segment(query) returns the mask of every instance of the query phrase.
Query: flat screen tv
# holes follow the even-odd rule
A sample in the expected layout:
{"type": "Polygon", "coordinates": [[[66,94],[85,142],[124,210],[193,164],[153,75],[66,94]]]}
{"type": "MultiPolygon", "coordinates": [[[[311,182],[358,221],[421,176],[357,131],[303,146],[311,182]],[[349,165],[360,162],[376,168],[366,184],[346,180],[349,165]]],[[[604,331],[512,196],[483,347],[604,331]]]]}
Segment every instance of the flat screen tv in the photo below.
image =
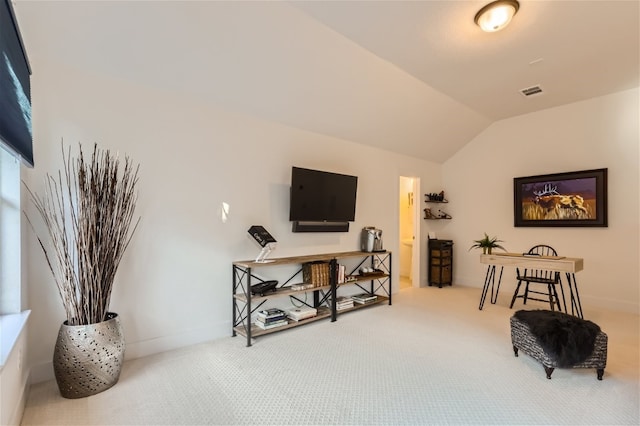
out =
{"type": "Polygon", "coordinates": [[[10,152],[22,159],[23,162],[30,166],[34,165],[32,139],[31,102],[30,79],[30,68],[10,0],[0,0],[0,144],[8,148],[10,152]]]}
{"type": "Polygon", "coordinates": [[[294,222],[293,232],[309,232],[348,231],[349,221],[355,221],[357,185],[358,178],[354,176],[297,167],[292,167],[290,205],[290,221],[294,222]]]}

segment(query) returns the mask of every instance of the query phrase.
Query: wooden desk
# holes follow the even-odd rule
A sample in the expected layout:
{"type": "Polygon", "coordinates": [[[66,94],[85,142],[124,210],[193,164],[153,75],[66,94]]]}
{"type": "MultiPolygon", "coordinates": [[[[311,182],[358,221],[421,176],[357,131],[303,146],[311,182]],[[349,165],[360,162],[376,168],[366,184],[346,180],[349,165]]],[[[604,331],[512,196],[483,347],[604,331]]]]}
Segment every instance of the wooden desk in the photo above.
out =
{"type": "MultiPolygon", "coordinates": [[[[582,258],[578,258],[559,256],[555,257],[551,256],[535,256],[525,255],[518,253],[500,253],[496,254],[486,254],[480,255],[480,263],[489,265],[488,266],[479,307],[480,311],[483,307],[489,287],[491,285],[491,303],[495,304],[497,300],[502,274],[504,266],[525,268],[532,269],[541,269],[565,273],[568,281],[571,303],[571,314],[583,318],[582,309],[575,277],[575,273],[583,270],[584,262],[582,258]],[[495,286],[495,270],[496,266],[500,266],[500,274],[497,286],[495,286]]],[[[564,298],[564,291],[561,284],[561,289],[564,298]]],[[[565,303],[565,313],[567,310],[565,303]]]]}

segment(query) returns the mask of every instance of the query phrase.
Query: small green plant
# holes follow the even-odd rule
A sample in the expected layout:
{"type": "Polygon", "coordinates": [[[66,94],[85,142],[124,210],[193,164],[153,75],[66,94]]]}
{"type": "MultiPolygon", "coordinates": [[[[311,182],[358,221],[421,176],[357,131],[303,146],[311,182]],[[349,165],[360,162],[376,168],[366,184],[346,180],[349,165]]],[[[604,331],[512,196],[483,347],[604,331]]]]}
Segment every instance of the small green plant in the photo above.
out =
{"type": "Polygon", "coordinates": [[[468,249],[470,250],[474,248],[482,248],[484,254],[490,254],[493,248],[501,249],[501,250],[505,251],[507,250],[498,243],[504,242],[496,237],[489,237],[485,231],[484,238],[478,240],[474,240],[474,244],[468,249]]]}

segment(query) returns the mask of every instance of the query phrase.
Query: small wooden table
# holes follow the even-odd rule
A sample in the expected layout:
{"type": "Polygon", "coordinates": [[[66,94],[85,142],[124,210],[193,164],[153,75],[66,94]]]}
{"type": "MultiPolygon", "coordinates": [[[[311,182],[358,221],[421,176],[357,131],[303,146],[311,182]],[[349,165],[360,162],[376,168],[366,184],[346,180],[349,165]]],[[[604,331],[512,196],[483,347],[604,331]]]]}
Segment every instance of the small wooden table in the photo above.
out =
{"type": "MultiPolygon", "coordinates": [[[[560,272],[564,272],[568,281],[571,304],[571,314],[583,318],[583,314],[576,280],[575,273],[583,270],[583,266],[584,262],[582,258],[578,258],[559,256],[548,256],[528,255],[520,253],[501,253],[497,254],[484,254],[480,255],[480,263],[488,265],[480,301],[479,309],[482,310],[489,288],[491,286],[491,296],[490,300],[492,304],[496,304],[504,266],[528,268],[531,269],[541,269],[560,272]],[[500,266],[500,273],[497,286],[495,284],[496,266],[500,266]]],[[[567,311],[565,302],[565,312],[567,311]]]]}

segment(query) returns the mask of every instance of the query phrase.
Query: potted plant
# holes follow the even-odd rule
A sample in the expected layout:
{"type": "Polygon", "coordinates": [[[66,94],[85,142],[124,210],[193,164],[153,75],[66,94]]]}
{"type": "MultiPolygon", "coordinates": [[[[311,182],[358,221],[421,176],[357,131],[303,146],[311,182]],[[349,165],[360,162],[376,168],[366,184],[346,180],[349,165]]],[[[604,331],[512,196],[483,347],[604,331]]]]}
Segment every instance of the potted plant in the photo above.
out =
{"type": "Polygon", "coordinates": [[[54,352],[54,371],[62,397],[78,398],[95,394],[112,387],[118,380],[124,356],[124,338],[117,313],[109,311],[110,298],[118,266],[139,222],[139,216],[132,228],[137,197],[136,188],[139,165],[135,167],[125,155],[124,168],[120,168],[120,159],[109,151],[100,149],[95,144],[92,157],[85,159],[80,143],[77,158],[72,158],[70,147],[66,152],[62,145],[63,169],[56,175],[47,175],[42,197],[27,188],[30,198],[44,222],[46,238],[36,235],[57,286],[67,318],[60,328],[54,352]]]}
{"type": "Polygon", "coordinates": [[[485,231],[484,238],[478,240],[474,240],[474,244],[468,249],[470,250],[474,248],[482,248],[484,254],[491,254],[493,248],[500,249],[506,251],[506,249],[497,243],[500,243],[504,241],[497,239],[497,237],[489,237],[485,231]]]}

